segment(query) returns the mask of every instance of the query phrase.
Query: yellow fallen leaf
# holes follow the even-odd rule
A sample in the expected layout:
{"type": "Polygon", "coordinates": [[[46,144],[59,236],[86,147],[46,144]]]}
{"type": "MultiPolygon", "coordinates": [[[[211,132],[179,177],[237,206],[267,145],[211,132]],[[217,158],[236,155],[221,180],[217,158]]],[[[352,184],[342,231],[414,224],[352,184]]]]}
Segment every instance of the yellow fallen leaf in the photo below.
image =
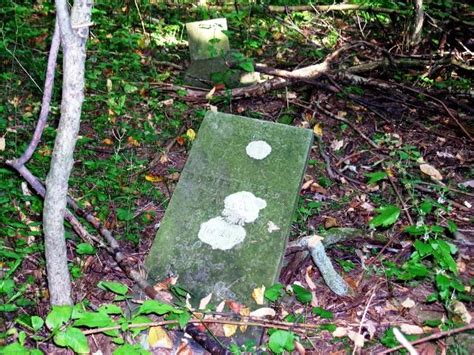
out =
{"type": "MultiPolygon", "coordinates": [[[[246,320],[246,316],[247,318],[251,313],[250,314],[250,309],[247,307],[243,307],[239,312],[242,317],[243,315],[242,320],[244,321],[246,320]]],[[[241,325],[239,328],[242,333],[244,333],[247,329],[247,325],[241,325]]]]}
{"type": "Polygon", "coordinates": [[[320,137],[324,136],[323,135],[323,131],[320,123],[316,124],[313,128],[313,130],[314,134],[320,137]]]}
{"type": "Polygon", "coordinates": [[[131,136],[130,135],[127,139],[127,143],[132,146],[137,147],[141,146],[140,145],[140,143],[136,139],[131,136]]]}
{"type": "Polygon", "coordinates": [[[109,138],[105,138],[102,142],[103,144],[108,145],[112,145],[114,144],[112,140],[109,138]]]}
{"type": "Polygon", "coordinates": [[[238,325],[224,324],[223,327],[225,337],[230,337],[234,335],[236,333],[238,325]]]}
{"type": "Polygon", "coordinates": [[[264,299],[265,287],[263,284],[262,287],[258,288],[255,288],[252,293],[252,297],[258,305],[263,305],[264,303],[264,299]]]}
{"type": "Polygon", "coordinates": [[[437,180],[442,180],[443,178],[441,174],[437,169],[432,166],[428,164],[421,164],[420,166],[420,170],[425,174],[431,177],[432,179],[437,180]]]}
{"type": "Polygon", "coordinates": [[[148,338],[148,342],[149,346],[155,348],[159,347],[161,348],[172,349],[173,347],[173,342],[166,332],[162,327],[158,326],[154,327],[149,328],[148,338]]]}
{"type": "Polygon", "coordinates": [[[158,175],[147,174],[146,176],[145,174],[145,180],[149,181],[154,183],[163,181],[163,177],[158,175]]]}
{"type": "Polygon", "coordinates": [[[193,141],[196,137],[196,134],[194,130],[190,128],[190,129],[187,130],[186,135],[188,137],[189,141],[193,141]]]}

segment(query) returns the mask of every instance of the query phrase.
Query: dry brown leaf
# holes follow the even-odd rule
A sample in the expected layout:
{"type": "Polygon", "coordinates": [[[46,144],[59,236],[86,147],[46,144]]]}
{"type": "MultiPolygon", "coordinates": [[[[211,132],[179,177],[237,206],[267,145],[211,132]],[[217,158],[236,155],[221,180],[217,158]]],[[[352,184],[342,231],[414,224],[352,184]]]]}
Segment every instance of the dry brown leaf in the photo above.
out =
{"type": "Polygon", "coordinates": [[[182,340],[176,351],[176,355],[193,355],[193,352],[187,340],[186,339],[182,339],[182,340]]]}
{"type": "Polygon", "coordinates": [[[258,288],[255,288],[252,293],[252,297],[258,305],[263,305],[264,303],[264,299],[265,287],[263,284],[262,287],[258,288]]]}
{"type": "Polygon", "coordinates": [[[303,345],[297,341],[294,341],[295,350],[298,354],[303,355],[307,354],[306,353],[305,349],[303,345]]]}
{"type": "Polygon", "coordinates": [[[159,347],[161,348],[172,349],[173,347],[173,343],[172,339],[168,336],[167,332],[161,327],[160,326],[150,327],[148,334],[148,343],[151,347],[155,348],[159,347]]]}
{"type": "Polygon", "coordinates": [[[311,184],[315,181],[312,179],[309,180],[304,183],[303,184],[301,188],[301,190],[305,190],[309,188],[310,188],[311,184]]]}
{"type": "Polygon", "coordinates": [[[443,178],[440,172],[430,164],[421,164],[420,166],[420,170],[425,174],[431,177],[432,179],[437,180],[442,180],[443,178]]]}
{"type": "Polygon", "coordinates": [[[324,225],[325,229],[328,229],[333,227],[337,227],[339,224],[336,218],[329,216],[330,217],[326,217],[324,221],[324,225]]]}
{"type": "Polygon", "coordinates": [[[243,307],[243,305],[237,302],[232,300],[227,300],[229,301],[226,301],[227,306],[235,313],[240,314],[240,312],[243,307]]]}
{"type": "Polygon", "coordinates": [[[305,280],[310,290],[314,290],[316,289],[316,285],[314,283],[312,279],[312,277],[314,274],[313,268],[312,265],[311,265],[306,268],[305,276],[305,280]]]}

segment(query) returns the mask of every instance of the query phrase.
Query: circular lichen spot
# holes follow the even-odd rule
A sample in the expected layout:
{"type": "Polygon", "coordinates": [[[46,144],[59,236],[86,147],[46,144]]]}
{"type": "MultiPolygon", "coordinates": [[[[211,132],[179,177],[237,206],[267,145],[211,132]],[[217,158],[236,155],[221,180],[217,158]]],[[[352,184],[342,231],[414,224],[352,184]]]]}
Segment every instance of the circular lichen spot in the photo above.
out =
{"type": "Polygon", "coordinates": [[[247,155],[254,159],[258,160],[262,160],[268,156],[271,152],[272,148],[271,147],[267,142],[263,141],[259,140],[261,141],[253,141],[251,142],[247,145],[246,150],[247,155]]]}
{"type": "Polygon", "coordinates": [[[226,197],[224,203],[225,207],[222,213],[228,223],[242,225],[254,222],[258,218],[260,210],[265,208],[267,204],[265,200],[257,197],[250,192],[244,191],[240,191],[226,197]]]}
{"type": "Polygon", "coordinates": [[[214,249],[227,250],[232,248],[236,245],[240,243],[245,239],[246,233],[245,229],[242,226],[229,223],[222,217],[215,217],[201,224],[198,236],[201,241],[209,245],[214,249]]]}

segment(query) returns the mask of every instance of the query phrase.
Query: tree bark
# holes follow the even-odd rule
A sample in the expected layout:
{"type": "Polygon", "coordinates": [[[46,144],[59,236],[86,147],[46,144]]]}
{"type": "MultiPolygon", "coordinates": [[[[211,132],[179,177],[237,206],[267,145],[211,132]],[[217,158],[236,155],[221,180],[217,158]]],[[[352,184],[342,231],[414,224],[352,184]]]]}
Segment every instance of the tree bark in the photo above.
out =
{"type": "Polygon", "coordinates": [[[420,43],[421,39],[422,30],[424,19],[423,0],[414,0],[415,10],[415,19],[413,32],[411,38],[411,43],[412,45],[416,45],[420,43]]]}
{"type": "Polygon", "coordinates": [[[57,20],[59,25],[63,54],[63,80],[61,110],[61,115],[54,147],[50,169],[46,181],[46,191],[43,216],[43,226],[45,238],[45,251],[50,297],[50,304],[55,305],[72,304],[71,285],[67,262],[67,252],[64,231],[64,215],[66,211],[66,203],[69,177],[73,164],[73,154],[79,129],[81,110],[84,94],[84,79],[86,52],[86,45],[91,16],[92,0],[76,0],[69,14],[66,0],[56,0],[57,20]]]}

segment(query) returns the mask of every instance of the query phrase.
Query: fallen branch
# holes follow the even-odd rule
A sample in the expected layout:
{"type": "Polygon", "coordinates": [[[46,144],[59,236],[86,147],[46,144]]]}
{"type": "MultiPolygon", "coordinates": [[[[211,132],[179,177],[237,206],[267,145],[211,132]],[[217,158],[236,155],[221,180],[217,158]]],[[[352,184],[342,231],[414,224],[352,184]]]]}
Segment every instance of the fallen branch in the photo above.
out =
{"type": "MultiPolygon", "coordinates": [[[[411,346],[416,345],[427,342],[428,341],[434,340],[449,336],[474,329],[474,323],[471,323],[471,324],[458,328],[437,333],[432,334],[429,336],[410,342],[411,346]]],[[[380,352],[378,352],[379,355],[388,354],[402,349],[405,347],[402,345],[380,352]]]]}
{"type": "Polygon", "coordinates": [[[325,251],[325,248],[322,242],[323,238],[316,235],[312,235],[300,239],[293,243],[292,246],[296,246],[308,249],[311,255],[313,261],[318,268],[324,280],[330,289],[339,296],[347,296],[351,291],[351,289],[341,276],[336,272],[331,261],[328,257],[325,251]]]}
{"type": "Polygon", "coordinates": [[[334,11],[362,11],[382,13],[395,14],[411,14],[411,10],[405,10],[393,9],[378,7],[364,5],[352,4],[336,4],[332,5],[310,5],[288,6],[269,6],[268,9],[272,12],[278,12],[282,13],[287,12],[315,11],[329,12],[334,11]]]}
{"type": "MultiPolygon", "coordinates": [[[[242,327],[249,326],[287,330],[291,330],[301,332],[300,328],[304,330],[309,329],[316,330],[320,329],[320,325],[300,323],[280,322],[275,322],[263,319],[260,321],[255,320],[253,321],[238,321],[226,319],[214,319],[190,319],[187,323],[200,324],[224,324],[242,326],[242,327]]],[[[166,321],[143,323],[128,324],[128,329],[161,326],[168,325],[179,324],[179,320],[166,320],[166,321]]],[[[92,329],[83,331],[83,334],[88,335],[115,330],[121,329],[124,327],[120,326],[114,326],[92,329]]]]}

